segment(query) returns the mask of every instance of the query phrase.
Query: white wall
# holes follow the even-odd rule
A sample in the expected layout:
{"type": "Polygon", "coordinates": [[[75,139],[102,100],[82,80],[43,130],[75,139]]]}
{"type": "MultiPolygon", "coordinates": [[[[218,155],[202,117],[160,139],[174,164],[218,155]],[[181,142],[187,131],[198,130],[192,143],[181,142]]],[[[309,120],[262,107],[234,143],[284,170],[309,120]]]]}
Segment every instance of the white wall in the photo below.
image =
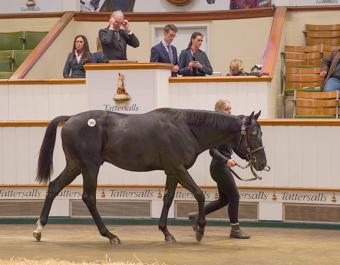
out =
{"type": "MultiPolygon", "coordinates": [[[[263,134],[263,141],[267,156],[268,163],[271,167],[271,172],[259,172],[264,180],[252,182],[243,182],[236,180],[240,186],[274,187],[314,188],[319,189],[327,188],[332,189],[340,186],[340,181],[338,169],[338,151],[340,147],[340,142],[335,140],[340,133],[340,126],[262,126],[263,134]]],[[[45,127],[0,127],[0,184],[34,184],[38,154],[45,130],[45,127]]],[[[165,185],[165,174],[161,171],[146,172],[142,173],[126,171],[109,164],[105,164],[101,167],[98,184],[149,185],[165,185]]],[[[195,164],[189,171],[192,176],[199,185],[210,185],[215,184],[210,177],[209,169],[210,157],[206,151],[198,159],[195,164]]],[[[60,136],[58,132],[54,160],[54,179],[61,171],[65,165],[64,155],[62,151],[60,136]]],[[[235,168],[241,177],[251,177],[250,170],[243,170],[235,168]]],[[[83,183],[79,176],[75,183],[83,183]]],[[[241,165],[245,163],[235,156],[241,165]]]]}

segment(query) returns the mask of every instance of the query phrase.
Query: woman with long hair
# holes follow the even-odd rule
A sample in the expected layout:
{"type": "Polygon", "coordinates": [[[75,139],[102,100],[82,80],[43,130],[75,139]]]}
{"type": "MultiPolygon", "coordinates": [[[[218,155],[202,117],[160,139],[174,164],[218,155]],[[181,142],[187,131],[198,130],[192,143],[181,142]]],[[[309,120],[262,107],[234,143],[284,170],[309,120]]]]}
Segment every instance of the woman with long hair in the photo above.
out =
{"type": "MultiPolygon", "coordinates": [[[[230,144],[226,144],[218,147],[214,149],[210,149],[209,152],[212,157],[212,160],[210,166],[210,173],[213,180],[217,183],[218,197],[216,200],[211,202],[204,207],[204,214],[207,215],[220,209],[225,206],[228,206],[228,213],[231,227],[230,238],[244,239],[248,239],[251,237],[239,227],[238,212],[240,196],[236,183],[230,170],[230,168],[236,166],[236,161],[230,157],[233,152],[230,144]]],[[[231,103],[227,100],[222,99],[216,102],[215,107],[215,111],[229,115],[231,115],[231,103]]],[[[197,225],[198,213],[190,213],[188,218],[192,221],[194,230],[197,230],[197,225]]]]}
{"type": "Polygon", "coordinates": [[[207,56],[205,52],[200,49],[200,47],[203,41],[203,35],[199,32],[194,32],[191,36],[190,41],[188,45],[188,48],[182,51],[179,57],[179,65],[180,69],[179,71],[179,75],[188,76],[200,76],[211,75],[213,71],[212,67],[207,56]]]}
{"type": "Polygon", "coordinates": [[[92,63],[92,56],[89,49],[89,46],[87,38],[83,35],[77,35],[74,40],[73,45],[72,52],[68,55],[64,68],[63,73],[63,77],[66,78],[85,78],[85,72],[84,65],[87,63],[92,63]]]}

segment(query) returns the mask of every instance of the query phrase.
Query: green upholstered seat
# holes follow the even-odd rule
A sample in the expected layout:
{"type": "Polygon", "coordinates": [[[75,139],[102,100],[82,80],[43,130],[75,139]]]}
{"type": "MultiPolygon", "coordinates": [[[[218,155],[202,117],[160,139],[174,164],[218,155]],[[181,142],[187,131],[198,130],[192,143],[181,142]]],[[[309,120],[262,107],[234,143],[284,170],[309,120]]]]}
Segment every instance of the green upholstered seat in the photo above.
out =
{"type": "Polygon", "coordinates": [[[1,60],[0,63],[0,71],[5,72],[11,71],[13,70],[13,66],[12,63],[7,60],[1,60]]]}
{"type": "Polygon", "coordinates": [[[23,49],[23,41],[22,37],[23,33],[21,32],[0,32],[0,50],[6,50],[19,49],[23,49]]]}
{"type": "Polygon", "coordinates": [[[45,32],[25,31],[24,33],[23,31],[24,49],[29,50],[31,50],[35,48],[42,39],[46,36],[47,32],[45,32]]]}
{"type": "Polygon", "coordinates": [[[14,69],[17,69],[22,63],[26,58],[32,50],[15,50],[14,53],[14,69]]]}
{"type": "Polygon", "coordinates": [[[1,72],[0,70],[0,79],[9,79],[14,72],[10,71],[11,72],[1,72]]]}

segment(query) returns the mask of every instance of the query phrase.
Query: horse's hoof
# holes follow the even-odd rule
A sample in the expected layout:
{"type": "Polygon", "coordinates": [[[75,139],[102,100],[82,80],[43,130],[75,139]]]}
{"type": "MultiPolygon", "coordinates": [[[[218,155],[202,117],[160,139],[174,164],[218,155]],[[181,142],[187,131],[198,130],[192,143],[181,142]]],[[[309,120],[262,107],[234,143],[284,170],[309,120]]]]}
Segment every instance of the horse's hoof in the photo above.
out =
{"type": "Polygon", "coordinates": [[[120,239],[117,237],[113,238],[110,239],[110,244],[113,245],[120,245],[121,243],[120,239]]]}
{"type": "Polygon", "coordinates": [[[165,241],[171,243],[176,243],[176,241],[175,237],[170,234],[170,235],[165,236],[165,241]]]}
{"type": "Polygon", "coordinates": [[[192,227],[194,231],[197,231],[198,227],[197,220],[198,218],[197,213],[189,213],[188,216],[189,219],[192,223],[192,227]]]}
{"type": "Polygon", "coordinates": [[[199,243],[201,241],[204,235],[204,231],[202,231],[196,230],[196,239],[199,243]]]}
{"type": "Polygon", "coordinates": [[[33,231],[33,237],[39,242],[41,239],[41,232],[39,232],[33,231]]]}

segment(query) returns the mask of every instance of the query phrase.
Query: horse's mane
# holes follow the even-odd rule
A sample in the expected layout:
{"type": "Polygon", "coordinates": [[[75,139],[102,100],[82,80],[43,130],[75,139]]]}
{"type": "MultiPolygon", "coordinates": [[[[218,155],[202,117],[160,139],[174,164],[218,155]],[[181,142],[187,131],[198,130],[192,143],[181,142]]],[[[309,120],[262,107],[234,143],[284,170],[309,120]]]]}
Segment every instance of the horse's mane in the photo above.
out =
{"type": "Polygon", "coordinates": [[[163,108],[156,110],[170,117],[170,119],[181,120],[185,121],[186,123],[190,125],[206,127],[223,130],[228,128],[231,122],[239,118],[235,117],[237,116],[227,115],[213,111],[202,110],[180,109],[163,108]]]}

